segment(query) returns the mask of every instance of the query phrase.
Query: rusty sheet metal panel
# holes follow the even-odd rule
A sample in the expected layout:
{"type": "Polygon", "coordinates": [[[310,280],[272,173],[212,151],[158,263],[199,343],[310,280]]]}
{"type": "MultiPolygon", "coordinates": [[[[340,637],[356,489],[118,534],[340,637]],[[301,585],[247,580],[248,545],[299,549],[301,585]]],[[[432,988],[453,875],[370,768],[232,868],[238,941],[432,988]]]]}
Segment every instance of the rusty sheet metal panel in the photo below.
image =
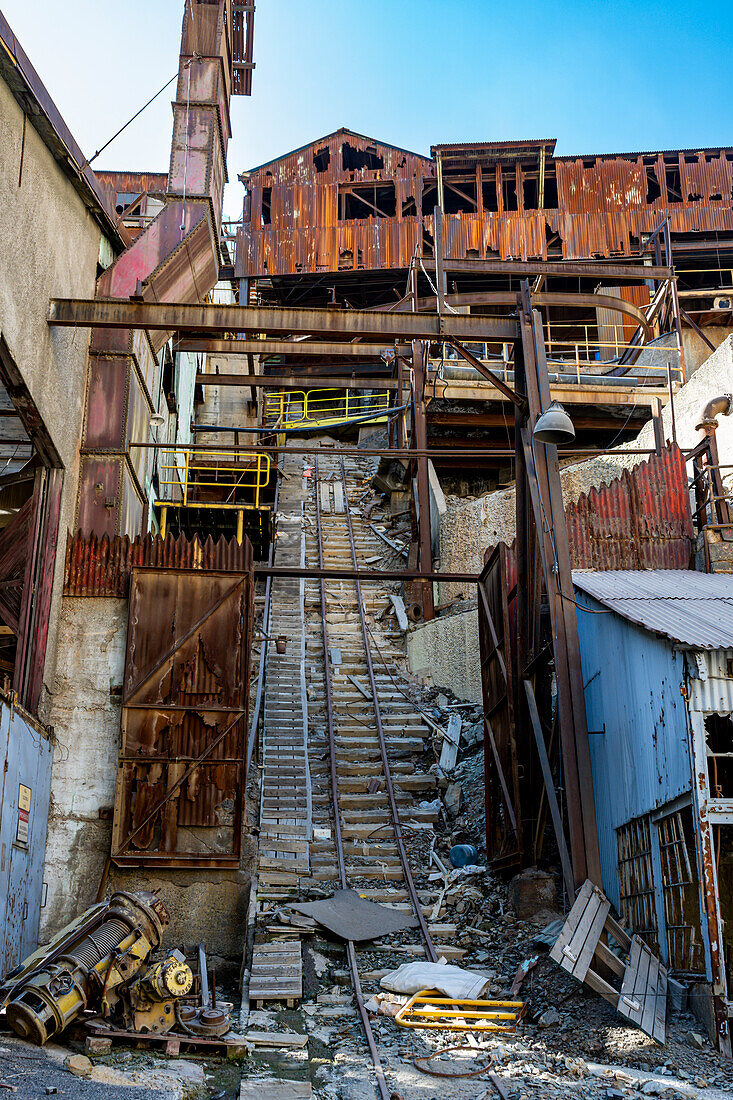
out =
{"type": "Polygon", "coordinates": [[[248,186],[271,186],[295,183],[316,183],[321,184],[384,181],[400,178],[421,177],[434,177],[435,167],[433,160],[410,151],[379,142],[367,136],[343,128],[331,134],[257,167],[246,174],[248,186]],[[346,144],[359,153],[373,154],[382,161],[378,167],[344,168],[342,147],[346,144]]]}
{"type": "Polygon", "coordinates": [[[172,569],[134,569],[131,579],[126,666],[123,686],[121,740],[112,837],[112,860],[119,866],[224,867],[238,864],[245,779],[245,752],[253,589],[253,574],[200,572],[172,569]]]}
{"type": "Polygon", "coordinates": [[[694,535],[684,456],[675,444],[659,455],[652,455],[649,460],[621,473],[621,477],[586,494],[565,508],[572,567],[584,569],[689,569],[694,545],[694,535]]]}
{"type": "Polygon", "coordinates": [[[513,551],[502,543],[496,547],[480,576],[478,610],[482,684],[484,715],[493,734],[497,756],[492,751],[488,729],[485,735],[485,810],[487,854],[493,862],[511,863],[521,860],[521,848],[508,814],[502,789],[505,784],[511,799],[516,822],[521,822],[521,813],[517,751],[515,736],[513,667],[514,603],[511,593],[516,584],[516,565],[513,551]],[[499,768],[503,776],[503,784],[499,774],[499,768]]]}
{"type": "Polygon", "coordinates": [[[123,598],[128,595],[131,572],[134,567],[157,567],[184,570],[248,573],[253,565],[252,545],[246,537],[240,545],[235,538],[228,540],[222,537],[215,543],[210,535],[204,542],[195,537],[189,540],[184,534],[175,539],[171,533],[164,538],[150,534],[132,539],[128,536],[98,536],[94,534],[85,536],[81,532],[67,537],[64,583],[64,595],[88,597],[107,596],[123,598]]]}
{"type": "Polygon", "coordinates": [[[110,209],[115,212],[118,193],[139,195],[145,193],[161,194],[165,192],[167,181],[167,175],[162,173],[109,171],[97,170],[96,176],[110,209]]]}

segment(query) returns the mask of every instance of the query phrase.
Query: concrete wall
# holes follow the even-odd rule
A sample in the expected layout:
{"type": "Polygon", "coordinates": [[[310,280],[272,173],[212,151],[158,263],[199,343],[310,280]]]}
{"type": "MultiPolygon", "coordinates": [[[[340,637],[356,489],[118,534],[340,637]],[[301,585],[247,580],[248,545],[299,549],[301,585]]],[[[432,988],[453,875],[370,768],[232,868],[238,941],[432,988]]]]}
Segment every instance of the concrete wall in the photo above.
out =
{"type": "Polygon", "coordinates": [[[79,196],[29,120],[26,127],[22,179],[18,185],[24,114],[4,82],[0,79],[0,117],[3,121],[0,149],[0,328],[65,466],[60,527],[61,538],[56,567],[46,667],[46,687],[41,700],[41,718],[49,716],[48,684],[53,675],[63,573],[65,531],[73,524],[77,488],[80,440],[86,385],[88,336],[86,330],[51,329],[46,321],[50,296],[93,298],[102,233],[79,196]]]}
{"type": "MultiPolygon", "coordinates": [[[[51,721],[56,731],[44,880],[48,883],[47,905],[43,911],[40,935],[42,943],[95,901],[109,851],[120,733],[121,698],[127,634],[128,604],[124,598],[63,598],[51,721]]],[[[250,837],[243,836],[243,853],[239,870],[219,871],[111,870],[107,891],[158,888],[173,917],[166,933],[167,945],[204,943],[214,959],[235,960],[242,954],[254,847],[250,837]]]]}
{"type": "Polygon", "coordinates": [[[441,617],[420,625],[410,631],[407,637],[408,660],[410,672],[423,678],[431,685],[451,692],[460,699],[478,703],[482,703],[477,610],[472,610],[441,617]]]}
{"type": "Polygon", "coordinates": [[[48,938],[95,901],[109,847],[120,730],[120,704],[124,667],[127,623],[127,601],[119,598],[64,598],[62,602],[58,653],[50,719],[54,727],[56,739],[52,774],[45,877],[48,887],[47,905],[42,914],[41,940],[48,938]]]}

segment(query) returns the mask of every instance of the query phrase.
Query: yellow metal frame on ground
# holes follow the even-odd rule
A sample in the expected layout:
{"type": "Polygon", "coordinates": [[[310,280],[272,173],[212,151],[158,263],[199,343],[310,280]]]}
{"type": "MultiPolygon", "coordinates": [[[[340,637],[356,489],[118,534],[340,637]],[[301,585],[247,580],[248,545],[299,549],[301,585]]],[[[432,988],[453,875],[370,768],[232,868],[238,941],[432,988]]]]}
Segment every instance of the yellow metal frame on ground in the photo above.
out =
{"type": "Polygon", "coordinates": [[[459,1031],[511,1031],[515,1029],[525,1007],[524,1002],[517,1001],[467,1000],[443,997],[438,991],[422,990],[414,995],[400,1010],[395,1017],[395,1021],[399,1026],[420,1029],[435,1029],[459,1031]],[[426,1008],[418,1007],[424,1005],[431,1006],[426,1008]]]}

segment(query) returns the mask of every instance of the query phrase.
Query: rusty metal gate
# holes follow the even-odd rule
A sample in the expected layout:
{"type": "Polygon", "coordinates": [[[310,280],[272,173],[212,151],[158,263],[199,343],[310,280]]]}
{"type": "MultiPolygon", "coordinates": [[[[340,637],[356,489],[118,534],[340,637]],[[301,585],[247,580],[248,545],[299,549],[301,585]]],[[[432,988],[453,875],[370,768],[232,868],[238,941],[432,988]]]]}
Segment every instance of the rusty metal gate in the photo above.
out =
{"type": "Polygon", "coordinates": [[[515,732],[512,640],[514,633],[510,621],[510,590],[514,588],[515,565],[512,553],[502,542],[493,551],[478,581],[478,610],[482,684],[485,722],[486,820],[487,853],[492,860],[512,863],[520,860],[522,847],[518,765],[515,732]]]}
{"type": "Polygon", "coordinates": [[[129,601],[129,622],[123,695],[121,738],[112,842],[112,860],[119,866],[220,867],[238,864],[245,779],[245,758],[253,581],[250,573],[141,568],[132,570],[129,601]]]}

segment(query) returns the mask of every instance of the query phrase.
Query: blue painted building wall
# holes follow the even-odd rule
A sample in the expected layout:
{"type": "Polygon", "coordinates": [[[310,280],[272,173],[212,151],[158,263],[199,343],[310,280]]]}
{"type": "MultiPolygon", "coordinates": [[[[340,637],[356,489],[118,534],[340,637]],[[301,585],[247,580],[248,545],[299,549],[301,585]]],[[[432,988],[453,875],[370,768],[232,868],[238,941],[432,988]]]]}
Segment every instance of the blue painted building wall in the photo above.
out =
{"type": "Polygon", "coordinates": [[[0,978],[8,973],[37,947],[41,905],[53,748],[48,739],[17,710],[12,708],[3,699],[0,703],[0,868],[0,978]],[[25,826],[19,831],[20,808],[19,801],[21,785],[30,790],[30,808],[25,826]]]}
{"type": "Polygon", "coordinates": [[[591,597],[576,588],[577,615],[590,744],[601,861],[604,890],[616,907],[620,907],[616,829],[631,819],[653,811],[692,789],[692,775],[685,701],[679,689],[685,681],[685,655],[674,650],[674,643],[647,631],[611,612],[596,614],[590,612],[608,610],[591,597]]]}

